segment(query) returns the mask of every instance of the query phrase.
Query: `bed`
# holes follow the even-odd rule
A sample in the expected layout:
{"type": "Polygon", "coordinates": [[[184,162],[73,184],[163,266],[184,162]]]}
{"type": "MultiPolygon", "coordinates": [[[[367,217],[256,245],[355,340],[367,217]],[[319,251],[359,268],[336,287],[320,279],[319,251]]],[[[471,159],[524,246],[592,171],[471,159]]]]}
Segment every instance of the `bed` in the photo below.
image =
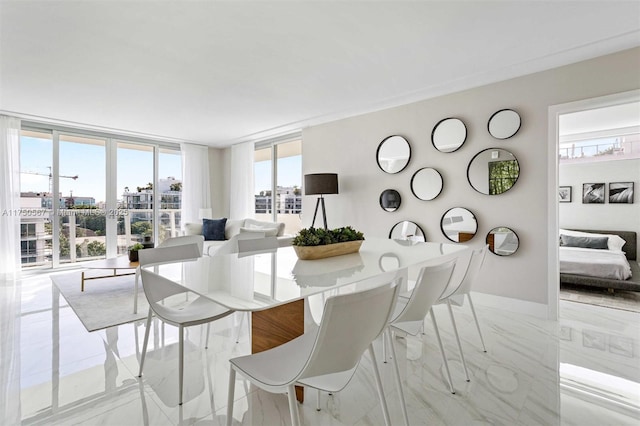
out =
{"type": "Polygon", "coordinates": [[[579,247],[569,247],[561,245],[560,250],[560,284],[568,284],[579,285],[621,290],[640,291],[640,267],[637,260],[637,232],[625,231],[576,230],[560,230],[560,242],[564,239],[573,242],[570,238],[575,237],[584,237],[582,233],[595,234],[601,234],[594,236],[589,235],[589,244],[599,245],[603,236],[611,235],[609,246],[599,249],[579,247]],[[615,235],[623,239],[620,241],[615,235]]]}

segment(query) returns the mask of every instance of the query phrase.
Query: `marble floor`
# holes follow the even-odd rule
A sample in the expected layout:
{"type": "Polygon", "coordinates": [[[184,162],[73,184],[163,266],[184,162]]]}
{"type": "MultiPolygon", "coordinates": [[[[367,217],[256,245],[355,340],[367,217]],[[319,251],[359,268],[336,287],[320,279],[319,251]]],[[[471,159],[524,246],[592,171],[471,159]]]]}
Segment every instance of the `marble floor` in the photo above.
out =
{"type": "MultiPolygon", "coordinates": [[[[476,306],[489,352],[483,354],[468,307],[454,308],[472,381],[465,382],[445,306],[436,306],[436,314],[451,366],[456,394],[447,391],[443,367],[430,326],[422,337],[397,338],[396,343],[411,425],[636,425],[640,423],[640,314],[561,300],[561,318],[559,323],[482,306],[476,306]]],[[[88,333],[63,298],[55,299],[48,274],[24,278],[17,292],[0,287],[0,424],[49,425],[225,425],[229,358],[250,352],[246,327],[236,344],[234,328],[240,317],[232,316],[212,324],[209,348],[204,348],[204,327],[193,327],[187,334],[185,373],[185,404],[177,406],[177,333],[175,328],[155,323],[143,379],[137,379],[138,362],[144,334],[143,323],[125,325],[88,333]]],[[[354,378],[342,393],[321,396],[321,412],[315,411],[315,393],[308,392],[306,402],[300,406],[304,425],[380,425],[384,423],[375,391],[370,361],[365,355],[354,378]]],[[[268,394],[237,379],[233,425],[271,425],[290,424],[286,396],[268,394]]],[[[403,424],[391,364],[380,365],[393,425],[403,424]]]]}

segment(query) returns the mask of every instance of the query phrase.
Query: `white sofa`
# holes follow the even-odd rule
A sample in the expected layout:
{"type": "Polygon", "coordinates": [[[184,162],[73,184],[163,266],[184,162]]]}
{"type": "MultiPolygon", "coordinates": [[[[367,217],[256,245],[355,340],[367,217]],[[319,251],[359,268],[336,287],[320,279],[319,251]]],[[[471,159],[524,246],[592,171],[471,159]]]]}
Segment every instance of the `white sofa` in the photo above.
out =
{"type": "MultiPolygon", "coordinates": [[[[285,223],[281,222],[276,222],[260,221],[249,218],[243,219],[227,219],[225,226],[225,240],[217,241],[204,241],[203,253],[209,255],[213,255],[218,248],[224,244],[234,236],[243,233],[261,233],[267,236],[276,236],[280,247],[290,245],[294,236],[284,234],[285,223]]],[[[185,235],[203,235],[203,223],[188,223],[184,224],[185,235]]]]}

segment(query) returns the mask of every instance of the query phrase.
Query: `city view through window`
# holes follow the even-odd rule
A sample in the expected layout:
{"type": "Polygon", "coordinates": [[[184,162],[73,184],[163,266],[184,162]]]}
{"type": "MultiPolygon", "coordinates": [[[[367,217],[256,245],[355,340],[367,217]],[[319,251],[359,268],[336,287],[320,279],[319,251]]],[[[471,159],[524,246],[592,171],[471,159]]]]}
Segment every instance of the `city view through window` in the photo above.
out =
{"type": "Polygon", "coordinates": [[[19,214],[21,218],[21,257],[23,266],[56,266],[60,264],[105,258],[107,253],[124,254],[132,244],[146,239],[161,241],[176,234],[180,227],[181,187],[181,155],[179,150],[150,145],[129,143],[109,138],[60,134],[53,132],[23,130],[20,139],[21,201],[19,214]],[[108,173],[107,152],[115,152],[115,171],[108,173]],[[54,166],[54,146],[58,144],[58,173],[54,166]],[[157,181],[154,185],[154,156],[158,164],[157,181]],[[154,195],[160,199],[154,222],[154,195]]]}
{"type": "Polygon", "coordinates": [[[259,220],[285,222],[285,234],[295,234],[301,229],[302,193],[302,144],[301,139],[262,148],[256,150],[254,160],[255,218],[259,220]]]}

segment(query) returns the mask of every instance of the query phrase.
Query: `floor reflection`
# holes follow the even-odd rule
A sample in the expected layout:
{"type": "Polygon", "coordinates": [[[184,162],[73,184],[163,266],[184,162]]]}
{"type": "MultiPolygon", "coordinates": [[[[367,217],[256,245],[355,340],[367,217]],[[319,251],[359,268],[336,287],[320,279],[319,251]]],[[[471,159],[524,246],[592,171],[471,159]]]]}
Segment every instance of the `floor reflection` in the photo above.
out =
{"type": "MultiPolygon", "coordinates": [[[[637,424],[640,414],[640,364],[639,359],[640,313],[614,310],[561,300],[561,321],[552,322],[481,306],[476,306],[489,352],[482,353],[469,307],[454,308],[472,380],[465,383],[446,306],[435,307],[457,394],[447,392],[440,353],[429,326],[422,338],[398,338],[396,342],[410,418],[414,424],[509,424],[584,425],[637,424]]],[[[63,299],[53,291],[47,275],[24,279],[18,317],[11,317],[8,300],[16,295],[2,293],[1,395],[13,396],[19,391],[21,404],[11,406],[25,424],[160,425],[225,425],[229,358],[250,352],[246,326],[237,344],[235,333],[241,316],[234,315],[212,324],[209,348],[204,350],[205,327],[189,328],[185,346],[185,404],[177,406],[177,328],[154,321],[143,379],[137,378],[144,325],[140,322],[88,333],[63,299]],[[4,343],[13,339],[19,344],[13,347],[4,343]],[[9,379],[16,372],[18,382],[9,379]]],[[[381,424],[369,361],[366,357],[348,389],[335,396],[322,395],[320,412],[316,412],[314,392],[301,407],[304,425],[381,424]]],[[[237,383],[233,424],[289,424],[286,396],[266,394],[243,383],[237,383]]],[[[383,383],[388,397],[391,419],[400,422],[402,418],[390,364],[381,365],[383,383]]],[[[13,424],[9,410],[0,419],[2,424],[13,424]]]]}

